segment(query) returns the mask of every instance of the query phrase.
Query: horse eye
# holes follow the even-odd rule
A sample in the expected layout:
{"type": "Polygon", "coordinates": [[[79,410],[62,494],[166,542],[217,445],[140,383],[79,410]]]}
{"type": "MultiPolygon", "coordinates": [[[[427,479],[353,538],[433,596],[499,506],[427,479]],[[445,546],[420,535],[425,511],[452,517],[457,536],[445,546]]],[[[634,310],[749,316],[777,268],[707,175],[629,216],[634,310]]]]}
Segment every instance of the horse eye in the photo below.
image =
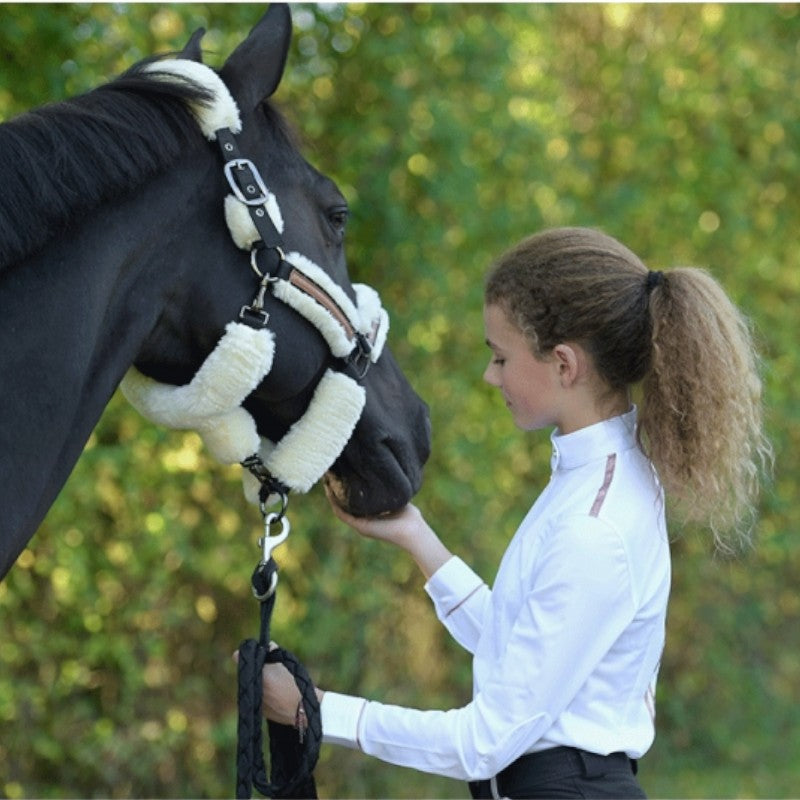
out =
{"type": "Polygon", "coordinates": [[[348,219],[348,209],[344,207],[337,207],[330,210],[328,214],[328,219],[333,228],[339,233],[343,233],[348,219]]]}

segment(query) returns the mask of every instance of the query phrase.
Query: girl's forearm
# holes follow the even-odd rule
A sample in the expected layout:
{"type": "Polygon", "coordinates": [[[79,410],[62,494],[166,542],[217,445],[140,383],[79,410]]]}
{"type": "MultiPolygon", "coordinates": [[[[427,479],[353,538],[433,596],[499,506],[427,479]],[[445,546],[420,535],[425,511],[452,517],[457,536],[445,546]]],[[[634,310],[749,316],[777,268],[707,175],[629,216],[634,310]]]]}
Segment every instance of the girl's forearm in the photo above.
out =
{"type": "Polygon", "coordinates": [[[415,561],[427,580],[454,555],[447,549],[433,530],[425,523],[416,530],[413,535],[409,536],[401,545],[415,561]]]}

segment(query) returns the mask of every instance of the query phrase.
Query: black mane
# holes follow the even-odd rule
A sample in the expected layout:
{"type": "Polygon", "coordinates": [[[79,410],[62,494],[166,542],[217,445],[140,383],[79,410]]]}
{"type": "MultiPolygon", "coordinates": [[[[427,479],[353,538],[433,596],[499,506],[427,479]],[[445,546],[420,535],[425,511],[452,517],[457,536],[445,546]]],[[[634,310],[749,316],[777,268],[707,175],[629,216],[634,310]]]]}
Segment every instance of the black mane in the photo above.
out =
{"type": "Polygon", "coordinates": [[[207,89],[178,80],[155,79],[143,69],[153,58],[138,63],[116,79],[81,96],[34,109],[0,126],[0,268],[33,252],[76,219],[110,198],[123,196],[171,164],[189,147],[199,145],[203,138],[186,102],[206,104],[212,99],[207,89]]]}

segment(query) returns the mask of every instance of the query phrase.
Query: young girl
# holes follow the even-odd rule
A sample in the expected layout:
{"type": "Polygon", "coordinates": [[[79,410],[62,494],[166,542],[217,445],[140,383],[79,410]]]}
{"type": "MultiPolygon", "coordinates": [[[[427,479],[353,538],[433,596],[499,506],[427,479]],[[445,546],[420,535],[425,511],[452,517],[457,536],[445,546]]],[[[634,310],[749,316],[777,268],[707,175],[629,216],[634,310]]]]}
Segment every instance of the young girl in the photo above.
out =
{"type": "MultiPolygon", "coordinates": [[[[441,622],[473,656],[474,694],[468,706],[444,712],[412,710],[319,690],[325,741],[358,748],[385,761],[467,781],[474,797],[644,797],[636,778],[636,762],[653,742],[655,683],[663,647],[671,560],[665,518],[665,492],[684,518],[708,526],[720,548],[749,533],[760,473],[771,454],[762,431],[760,381],[747,323],[708,273],[690,267],[652,273],[626,246],[595,230],[553,229],[528,238],[501,257],[489,275],[485,295],[485,337],[492,354],[484,379],[500,390],[516,425],[524,431],[552,427],[552,478],[518,528],[504,556],[492,589],[446,548],[413,505],[390,517],[358,520],[344,513],[329,490],[335,513],[360,533],[401,547],[417,561],[441,622]],[[641,408],[632,405],[631,391],[641,385],[641,408]]],[[[300,696],[282,666],[269,666],[264,671],[264,713],[278,722],[293,724],[300,696]]]]}

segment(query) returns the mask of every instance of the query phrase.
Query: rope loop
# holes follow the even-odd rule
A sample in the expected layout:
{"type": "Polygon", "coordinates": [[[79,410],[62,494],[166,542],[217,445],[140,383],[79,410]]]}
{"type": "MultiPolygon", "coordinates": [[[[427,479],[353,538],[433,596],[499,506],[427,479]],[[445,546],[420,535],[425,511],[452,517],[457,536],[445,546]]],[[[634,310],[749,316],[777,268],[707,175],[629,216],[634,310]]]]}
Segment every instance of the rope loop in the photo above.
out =
{"type": "Polygon", "coordinates": [[[254,786],[264,796],[272,798],[317,798],[313,772],[318,760],[322,736],[321,715],[314,685],[305,668],[292,653],[279,647],[272,649],[252,639],[247,639],[239,647],[239,683],[238,700],[239,706],[236,798],[251,798],[254,786]],[[282,663],[293,677],[300,693],[308,724],[301,735],[295,727],[268,722],[271,774],[268,781],[263,751],[262,688],[262,670],[266,663],[282,663]]]}

